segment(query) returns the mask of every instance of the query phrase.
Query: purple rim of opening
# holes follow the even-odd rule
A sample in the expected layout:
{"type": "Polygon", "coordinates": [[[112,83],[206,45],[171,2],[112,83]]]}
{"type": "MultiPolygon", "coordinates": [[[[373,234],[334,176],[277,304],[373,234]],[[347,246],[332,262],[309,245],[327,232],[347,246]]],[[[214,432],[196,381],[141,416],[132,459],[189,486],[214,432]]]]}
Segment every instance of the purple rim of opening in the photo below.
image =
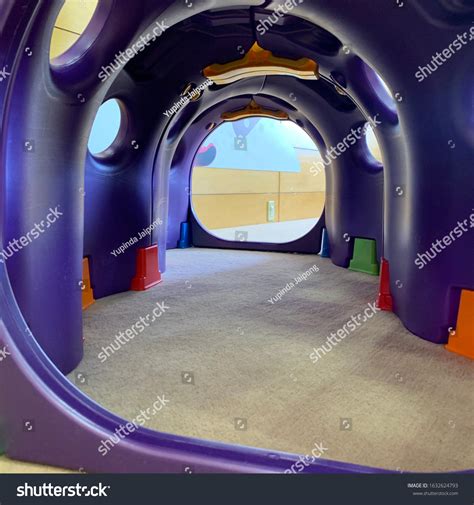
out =
{"type": "Polygon", "coordinates": [[[89,151],[91,156],[105,165],[109,163],[111,164],[124,153],[126,146],[126,142],[129,136],[130,124],[130,115],[124,102],[118,98],[113,97],[106,100],[102,105],[111,100],[115,100],[119,106],[120,114],[120,124],[116,135],[113,141],[107,148],[97,153],[93,153],[89,151]]]}
{"type": "Polygon", "coordinates": [[[372,89],[372,90],[377,97],[384,111],[384,115],[391,119],[394,123],[398,122],[397,108],[393,98],[384,86],[381,78],[374,69],[361,60],[362,65],[366,78],[372,89]]]}

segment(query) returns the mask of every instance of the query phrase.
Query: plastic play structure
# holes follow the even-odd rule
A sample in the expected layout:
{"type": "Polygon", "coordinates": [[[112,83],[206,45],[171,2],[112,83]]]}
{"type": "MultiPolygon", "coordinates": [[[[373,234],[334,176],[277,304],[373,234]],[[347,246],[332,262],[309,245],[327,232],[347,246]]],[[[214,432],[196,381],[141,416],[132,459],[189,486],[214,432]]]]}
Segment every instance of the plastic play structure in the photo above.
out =
{"type": "MultiPolygon", "coordinates": [[[[298,459],[295,455],[204,441],[139,429],[115,448],[113,458],[103,458],[96,448],[123,420],[91,401],[64,377],[80,363],[83,354],[82,303],[131,289],[145,289],[159,282],[166,269],[166,249],[191,245],[269,250],[268,244],[228,242],[209,235],[193,217],[189,207],[189,177],[195,154],[211,130],[237,111],[289,117],[311,135],[322,152],[340,151],[325,168],[327,181],[325,213],[313,230],[295,242],[276,245],[271,250],[329,255],[334,265],[381,275],[380,307],[393,311],[414,335],[474,359],[474,231],[474,172],[471,165],[474,146],[474,111],[473,34],[474,8],[469,0],[414,0],[399,3],[368,0],[308,0],[292,7],[282,24],[267,21],[277,5],[265,0],[139,1],[131,9],[129,0],[101,0],[91,22],[76,45],[49,64],[50,35],[62,3],[45,0],[0,0],[1,220],[1,249],[24,236],[55,207],[62,213],[41,239],[0,262],[0,347],[6,355],[0,364],[0,444],[12,458],[89,471],[126,472],[180,472],[189,465],[197,472],[280,472],[298,459]],[[87,150],[88,137],[98,107],[109,98],[120,100],[123,126],[109,150],[93,157],[87,150]],[[371,120],[383,155],[383,167],[370,154],[365,143],[346,140],[371,120]],[[117,71],[112,64],[118,52],[134,46],[141,37],[150,42],[117,71]],[[162,223],[115,258],[109,252],[156,221],[162,223]],[[425,66],[432,56],[450,46],[453,54],[434,72],[425,66]],[[466,32],[468,41],[457,51],[452,41],[466,32]],[[422,82],[414,76],[418,72],[426,76],[422,82]]],[[[306,472],[373,472],[382,470],[318,459],[306,468],[306,472]]]]}

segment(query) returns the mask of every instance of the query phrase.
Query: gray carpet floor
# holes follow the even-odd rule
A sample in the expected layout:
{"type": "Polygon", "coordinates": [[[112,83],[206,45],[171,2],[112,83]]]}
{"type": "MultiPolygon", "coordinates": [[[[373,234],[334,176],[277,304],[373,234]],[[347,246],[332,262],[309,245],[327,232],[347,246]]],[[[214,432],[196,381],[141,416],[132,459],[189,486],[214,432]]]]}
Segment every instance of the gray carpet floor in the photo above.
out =
{"type": "Polygon", "coordinates": [[[100,300],[84,313],[85,359],[70,377],[86,394],[106,408],[127,419],[134,419],[163,393],[170,403],[147,422],[146,426],[163,432],[310,455],[315,443],[325,446],[324,458],[401,471],[447,471],[474,468],[473,386],[474,362],[411,335],[393,313],[378,312],[314,363],[308,358],[314,347],[322,346],[328,336],[374,301],[378,290],[378,278],[336,267],[327,259],[306,255],[201,249],[169,250],[167,271],[161,284],[146,292],[128,292],[100,300]],[[124,331],[152,311],[158,301],[169,307],[156,321],[102,363],[97,356],[119,331],[124,331]],[[314,264],[321,269],[285,293],[280,300],[272,304],[268,300],[314,264]]]}

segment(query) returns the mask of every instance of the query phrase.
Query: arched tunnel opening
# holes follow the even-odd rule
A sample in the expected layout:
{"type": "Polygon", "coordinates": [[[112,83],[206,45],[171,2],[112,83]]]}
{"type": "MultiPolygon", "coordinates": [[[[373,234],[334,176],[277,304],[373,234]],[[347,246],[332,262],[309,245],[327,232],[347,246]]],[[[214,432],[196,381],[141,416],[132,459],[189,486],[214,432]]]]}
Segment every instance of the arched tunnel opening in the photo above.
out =
{"type": "Polygon", "coordinates": [[[472,48],[454,36],[464,32],[471,36],[472,8],[454,2],[414,1],[402,7],[366,1],[312,2],[232,1],[142,1],[132,10],[124,0],[91,0],[83,10],[73,2],[7,1],[0,17],[2,142],[0,290],[0,345],[7,359],[0,366],[0,444],[10,458],[93,472],[179,472],[189,466],[199,472],[405,472],[459,472],[474,467],[474,452],[465,449],[472,407],[474,275],[471,267],[473,246],[472,110],[462,105],[473,84],[472,48]],[[435,69],[424,64],[445,42],[453,57],[435,69]],[[317,444],[326,449],[297,471],[294,464],[317,444]],[[67,455],[60,447],[71,428],[76,436],[67,455]],[[35,420],[35,433],[25,435],[24,420],[35,420]],[[416,33],[399,36],[400,26],[416,27],[416,33]],[[126,438],[118,435],[116,428],[129,425],[126,438]],[[438,442],[445,434],[451,443],[438,442]]]}
{"type": "MultiPolygon", "coordinates": [[[[210,132],[196,154],[190,179],[190,212],[199,225],[211,236],[231,242],[257,242],[269,244],[282,244],[292,242],[308,234],[323,216],[325,199],[325,178],[324,163],[316,144],[308,134],[295,122],[283,118],[252,116],[241,118],[240,112],[217,127],[210,123],[210,132]]],[[[256,114],[256,102],[252,99],[246,114],[256,114]]]]}

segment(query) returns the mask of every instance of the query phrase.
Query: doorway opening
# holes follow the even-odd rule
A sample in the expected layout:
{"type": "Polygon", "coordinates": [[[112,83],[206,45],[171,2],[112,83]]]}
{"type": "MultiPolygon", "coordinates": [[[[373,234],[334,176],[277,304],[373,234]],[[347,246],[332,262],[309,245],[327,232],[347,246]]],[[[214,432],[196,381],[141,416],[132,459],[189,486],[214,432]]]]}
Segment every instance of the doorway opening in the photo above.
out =
{"type": "Polygon", "coordinates": [[[201,145],[195,157],[191,185],[191,202],[195,217],[208,233],[223,240],[280,244],[294,241],[306,235],[317,223],[323,214],[325,202],[325,171],[318,169],[321,155],[314,141],[302,128],[292,121],[283,121],[267,118],[252,117],[236,121],[223,123],[210,134],[201,145]]]}

